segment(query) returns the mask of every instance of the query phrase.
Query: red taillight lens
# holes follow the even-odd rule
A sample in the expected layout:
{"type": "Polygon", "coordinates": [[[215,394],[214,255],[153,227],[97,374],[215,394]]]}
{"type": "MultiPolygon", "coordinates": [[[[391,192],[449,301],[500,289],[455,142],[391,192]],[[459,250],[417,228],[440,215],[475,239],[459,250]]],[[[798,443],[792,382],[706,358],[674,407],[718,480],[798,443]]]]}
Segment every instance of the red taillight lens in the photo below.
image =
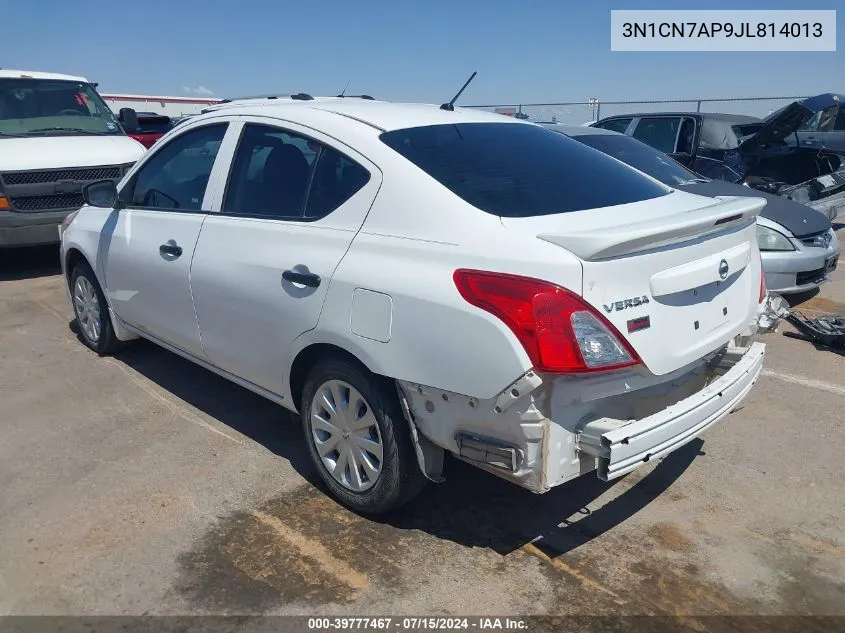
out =
{"type": "Polygon", "coordinates": [[[455,271],[453,278],[459,292],[466,301],[498,317],[512,330],[525,349],[533,365],[540,371],[567,373],[576,373],[616,369],[637,364],[641,361],[636,353],[618,332],[613,325],[580,297],[566,289],[545,281],[501,273],[462,269],[455,271]]]}
{"type": "Polygon", "coordinates": [[[78,216],[79,210],[72,212],[66,216],[62,221],[60,225],[60,234],[63,234],[74,220],[78,216]]]}
{"type": "Polygon", "coordinates": [[[762,259],[761,257],[760,268],[760,286],[759,291],[758,304],[763,302],[767,294],[767,290],[765,284],[765,276],[762,264],[762,259]]]}

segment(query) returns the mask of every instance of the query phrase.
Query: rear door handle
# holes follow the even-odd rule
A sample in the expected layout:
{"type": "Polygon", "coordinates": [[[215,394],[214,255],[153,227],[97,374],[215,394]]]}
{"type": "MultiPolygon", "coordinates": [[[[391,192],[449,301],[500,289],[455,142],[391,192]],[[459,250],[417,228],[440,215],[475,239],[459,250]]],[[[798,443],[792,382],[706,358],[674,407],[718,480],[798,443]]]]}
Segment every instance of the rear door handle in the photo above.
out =
{"type": "Polygon", "coordinates": [[[166,243],[159,246],[159,250],[162,255],[167,255],[172,257],[177,258],[181,256],[183,251],[182,247],[177,245],[172,239],[166,243]]]}
{"type": "Polygon", "coordinates": [[[294,270],[285,270],[282,275],[282,278],[287,281],[315,288],[319,286],[321,282],[321,278],[317,275],[312,273],[305,273],[294,270]]]}

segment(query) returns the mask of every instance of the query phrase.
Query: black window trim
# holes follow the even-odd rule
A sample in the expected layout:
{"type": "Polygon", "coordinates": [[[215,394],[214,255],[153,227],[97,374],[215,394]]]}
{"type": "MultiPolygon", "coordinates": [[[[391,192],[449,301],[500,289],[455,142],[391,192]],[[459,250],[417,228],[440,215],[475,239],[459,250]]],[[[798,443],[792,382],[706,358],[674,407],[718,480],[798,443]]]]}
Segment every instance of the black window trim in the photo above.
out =
{"type": "Polygon", "coordinates": [[[231,158],[226,177],[223,195],[220,202],[220,210],[213,212],[215,216],[252,219],[271,221],[311,223],[324,219],[334,212],[338,207],[322,215],[309,217],[305,216],[318,161],[322,154],[325,147],[332,149],[352,163],[364,169],[368,174],[368,180],[361,188],[350,196],[343,204],[360,192],[371,180],[373,175],[372,171],[360,162],[352,158],[348,154],[337,147],[307,134],[276,124],[270,120],[266,122],[260,122],[244,120],[240,130],[238,140],[231,158]],[[237,213],[224,210],[229,192],[230,184],[239,150],[243,141],[246,129],[250,125],[271,128],[280,132],[296,136],[318,143],[320,147],[310,168],[308,181],[299,216],[288,216],[270,215],[259,213],[237,213]]]}
{"type": "MultiPolygon", "coordinates": [[[[163,212],[174,212],[186,214],[208,214],[213,211],[206,209],[186,209],[166,207],[158,207],[136,206],[127,201],[123,197],[124,192],[131,188],[133,196],[138,175],[155,157],[159,153],[184,136],[195,131],[217,126],[223,127],[223,135],[221,139],[221,147],[228,131],[230,122],[215,120],[206,124],[194,126],[179,133],[148,156],[144,157],[143,163],[139,165],[130,178],[118,193],[118,199],[125,202],[123,209],[163,212]]],[[[209,183],[217,160],[220,155],[218,147],[218,153],[215,157],[209,176],[209,183]]],[[[203,201],[208,191],[208,183],[203,196],[203,201]]]]}
{"type": "Polygon", "coordinates": [[[678,131],[676,136],[674,153],[680,153],[678,150],[680,136],[685,120],[691,120],[693,124],[693,131],[690,154],[693,155],[695,152],[697,128],[697,122],[695,118],[687,115],[681,115],[681,122],[678,128],[678,131]]]}
{"type": "Polygon", "coordinates": [[[638,121],[639,117],[627,115],[618,115],[620,116],[608,117],[597,122],[593,127],[613,132],[618,131],[603,127],[605,124],[617,121],[628,120],[628,124],[622,133],[627,135],[627,131],[635,121],[638,121]]]}
{"type": "MultiPolygon", "coordinates": [[[[678,115],[654,113],[655,114],[644,115],[636,118],[637,123],[631,131],[631,136],[635,138],[634,134],[639,126],[644,120],[659,119],[678,119],[680,123],[677,130],[672,152],[663,152],[667,154],[677,153],[678,144],[684,119],[689,119],[693,120],[694,126],[696,126],[696,122],[695,117],[683,114],[678,115]]],[[[693,138],[693,150],[695,147],[695,137],[697,129],[694,127],[693,138]]],[[[659,148],[653,148],[661,151],[659,148]]]]}

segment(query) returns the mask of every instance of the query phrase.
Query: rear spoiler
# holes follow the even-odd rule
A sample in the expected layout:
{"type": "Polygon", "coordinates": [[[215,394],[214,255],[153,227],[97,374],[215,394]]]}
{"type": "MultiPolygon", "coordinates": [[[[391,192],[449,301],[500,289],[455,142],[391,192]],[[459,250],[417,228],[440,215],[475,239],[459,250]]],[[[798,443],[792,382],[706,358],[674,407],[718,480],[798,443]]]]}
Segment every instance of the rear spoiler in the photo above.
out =
{"type": "Polygon", "coordinates": [[[558,234],[538,234],[538,238],[565,248],[583,260],[591,261],[612,258],[657,248],[718,232],[741,225],[746,225],[754,221],[766,204],[766,200],[761,197],[715,197],[718,202],[708,207],[682,212],[672,216],[612,226],[599,230],[558,234]]]}

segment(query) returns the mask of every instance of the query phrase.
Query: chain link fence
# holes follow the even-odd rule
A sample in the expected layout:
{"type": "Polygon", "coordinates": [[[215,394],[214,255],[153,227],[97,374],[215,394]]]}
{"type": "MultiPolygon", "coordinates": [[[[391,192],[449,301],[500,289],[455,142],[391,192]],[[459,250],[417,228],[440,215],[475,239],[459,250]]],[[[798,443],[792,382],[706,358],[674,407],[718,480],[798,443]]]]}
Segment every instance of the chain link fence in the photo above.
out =
{"type": "Polygon", "coordinates": [[[768,97],[684,100],[624,101],[603,102],[596,100],[585,102],[539,103],[527,104],[502,104],[465,106],[517,117],[536,122],[556,122],[572,125],[584,125],[602,118],[617,115],[653,112],[713,112],[746,115],[762,118],[794,101],[806,98],[802,96],[795,97],[768,97]]]}

